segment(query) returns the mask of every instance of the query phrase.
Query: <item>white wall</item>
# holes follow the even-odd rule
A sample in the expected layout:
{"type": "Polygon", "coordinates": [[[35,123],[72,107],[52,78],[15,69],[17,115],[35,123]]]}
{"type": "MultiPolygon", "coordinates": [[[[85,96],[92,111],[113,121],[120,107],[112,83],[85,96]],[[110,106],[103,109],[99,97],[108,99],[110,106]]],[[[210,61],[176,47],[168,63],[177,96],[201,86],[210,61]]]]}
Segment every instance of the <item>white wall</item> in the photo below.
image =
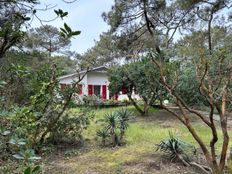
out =
{"type": "MultiPolygon", "coordinates": [[[[84,77],[80,83],[81,85],[82,83],[82,95],[88,95],[88,85],[101,85],[99,86],[106,85],[107,87],[107,94],[106,98],[109,99],[109,92],[108,87],[109,83],[108,78],[106,72],[97,72],[93,71],[95,72],[88,72],[86,76],[84,77]]],[[[72,77],[67,77],[60,80],[59,83],[62,84],[71,84],[78,80],[78,78],[74,76],[70,76],[72,77]]],[[[102,86],[101,88],[101,94],[102,92],[102,86]]]]}
{"type": "MultiPolygon", "coordinates": [[[[106,72],[94,71],[92,72],[88,72],[86,76],[84,77],[80,83],[81,85],[82,83],[82,95],[88,95],[88,85],[101,85],[99,86],[106,85],[107,87],[107,94],[106,98],[109,99],[109,87],[108,89],[109,84],[108,77],[106,72]]],[[[60,83],[63,84],[71,84],[76,81],[78,80],[78,78],[74,76],[73,77],[71,76],[72,77],[67,77],[63,79],[60,80],[60,83]]],[[[118,100],[121,101],[127,99],[128,101],[128,98],[126,94],[118,94],[118,100]]],[[[132,98],[140,99],[139,95],[137,95],[133,93],[132,96],[132,98]]],[[[101,94],[102,92],[102,86],[101,88],[101,94]]]]}
{"type": "MultiPolygon", "coordinates": [[[[129,100],[128,96],[126,95],[128,94],[118,94],[118,100],[121,101],[125,100],[129,100]]],[[[133,91],[131,98],[132,96],[133,99],[140,100],[141,99],[139,95],[135,94],[134,93],[133,91]]]]}
{"type": "Polygon", "coordinates": [[[97,85],[107,85],[108,83],[108,78],[106,73],[94,72],[89,72],[87,78],[87,80],[88,84],[97,85]]]}
{"type": "MultiPolygon", "coordinates": [[[[106,85],[107,89],[107,94],[106,98],[109,99],[109,91],[108,87],[109,83],[108,78],[106,72],[89,72],[87,75],[87,84],[90,85],[98,85],[103,86],[101,85],[106,85]]],[[[102,92],[102,87],[101,89],[101,94],[102,92]]],[[[88,90],[87,93],[88,95],[88,90]]]]}

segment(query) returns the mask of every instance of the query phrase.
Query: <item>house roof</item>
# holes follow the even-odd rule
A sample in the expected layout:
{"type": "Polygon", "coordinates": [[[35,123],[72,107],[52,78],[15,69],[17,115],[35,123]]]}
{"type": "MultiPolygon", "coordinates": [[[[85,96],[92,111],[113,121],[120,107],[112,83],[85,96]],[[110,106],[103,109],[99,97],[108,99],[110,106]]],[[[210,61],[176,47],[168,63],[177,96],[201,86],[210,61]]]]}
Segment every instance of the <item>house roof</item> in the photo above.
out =
{"type": "MultiPolygon", "coordinates": [[[[74,77],[79,74],[83,74],[88,70],[82,70],[84,71],[80,71],[79,73],[74,73],[62,76],[57,79],[60,80],[71,77],[74,77]]],[[[96,67],[89,70],[89,72],[97,71],[101,71],[105,72],[109,69],[105,66],[98,66],[100,67],[96,67]]]]}

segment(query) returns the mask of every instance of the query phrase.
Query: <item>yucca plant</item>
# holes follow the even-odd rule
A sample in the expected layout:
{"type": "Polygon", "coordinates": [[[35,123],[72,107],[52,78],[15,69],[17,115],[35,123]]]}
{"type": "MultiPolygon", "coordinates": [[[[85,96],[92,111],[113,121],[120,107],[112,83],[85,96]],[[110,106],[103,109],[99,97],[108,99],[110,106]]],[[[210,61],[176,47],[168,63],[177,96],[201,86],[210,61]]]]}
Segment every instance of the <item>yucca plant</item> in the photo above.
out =
{"type": "Polygon", "coordinates": [[[130,120],[133,114],[133,112],[132,112],[126,108],[123,108],[121,109],[116,112],[118,116],[119,125],[120,131],[120,135],[119,140],[122,144],[123,141],[123,137],[124,139],[125,132],[129,125],[128,121],[130,120]]]}
{"type": "Polygon", "coordinates": [[[110,136],[111,138],[111,143],[113,146],[120,145],[123,143],[123,139],[125,134],[125,132],[129,125],[128,122],[132,116],[132,112],[125,108],[120,109],[120,110],[108,113],[106,113],[103,119],[97,120],[103,123],[104,127],[104,129],[97,131],[97,136],[102,138],[102,142],[105,146],[107,137],[110,136]]]}
{"type": "Polygon", "coordinates": [[[101,129],[103,130],[98,130],[97,132],[97,136],[101,138],[102,139],[102,143],[104,147],[106,144],[106,139],[110,136],[108,131],[105,129],[101,129]]]}
{"type": "Polygon", "coordinates": [[[162,151],[168,154],[171,160],[172,161],[176,159],[178,159],[182,161],[185,165],[188,165],[188,162],[190,162],[195,154],[196,154],[196,150],[195,147],[190,144],[187,143],[177,138],[176,139],[170,131],[169,133],[169,139],[162,141],[157,145],[156,144],[157,148],[156,150],[162,151]]]}
{"type": "Polygon", "coordinates": [[[108,131],[109,131],[112,141],[112,145],[115,146],[116,146],[116,133],[117,125],[118,117],[116,112],[112,112],[110,113],[106,113],[104,118],[104,122],[106,125],[105,129],[108,131]]]}

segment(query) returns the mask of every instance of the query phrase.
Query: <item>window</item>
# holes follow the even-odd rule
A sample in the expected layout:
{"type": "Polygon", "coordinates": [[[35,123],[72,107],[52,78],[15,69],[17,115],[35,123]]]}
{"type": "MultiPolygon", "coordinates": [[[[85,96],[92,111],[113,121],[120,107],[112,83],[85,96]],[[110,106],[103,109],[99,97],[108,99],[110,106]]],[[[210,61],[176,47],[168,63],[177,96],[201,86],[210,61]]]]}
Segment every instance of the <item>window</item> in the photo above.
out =
{"type": "Polygon", "coordinates": [[[94,85],[94,94],[99,97],[100,97],[101,93],[101,86],[99,85],[94,85]]]}

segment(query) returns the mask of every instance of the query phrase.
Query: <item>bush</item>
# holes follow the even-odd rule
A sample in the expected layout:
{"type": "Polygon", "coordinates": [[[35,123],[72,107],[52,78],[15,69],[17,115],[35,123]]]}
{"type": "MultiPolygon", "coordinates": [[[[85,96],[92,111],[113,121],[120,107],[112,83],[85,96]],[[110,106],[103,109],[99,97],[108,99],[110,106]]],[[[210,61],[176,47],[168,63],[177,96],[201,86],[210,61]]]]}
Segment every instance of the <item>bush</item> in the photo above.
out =
{"type": "Polygon", "coordinates": [[[124,99],[121,101],[122,105],[126,105],[126,106],[132,103],[127,99],[124,99]]]}
{"type": "Polygon", "coordinates": [[[90,121],[94,116],[94,112],[92,112],[92,110],[88,108],[80,108],[80,110],[76,110],[72,109],[68,110],[59,120],[57,123],[57,126],[52,131],[50,137],[50,141],[54,143],[69,142],[81,141],[82,139],[82,134],[83,130],[87,129],[90,123],[90,121]]]}
{"type": "Polygon", "coordinates": [[[116,106],[119,105],[119,101],[110,99],[108,101],[107,99],[104,103],[104,105],[116,106]]]}
{"type": "Polygon", "coordinates": [[[103,104],[102,99],[101,99],[95,95],[91,95],[93,96],[84,96],[82,100],[83,100],[83,104],[86,105],[94,106],[98,106],[103,104]]]}

